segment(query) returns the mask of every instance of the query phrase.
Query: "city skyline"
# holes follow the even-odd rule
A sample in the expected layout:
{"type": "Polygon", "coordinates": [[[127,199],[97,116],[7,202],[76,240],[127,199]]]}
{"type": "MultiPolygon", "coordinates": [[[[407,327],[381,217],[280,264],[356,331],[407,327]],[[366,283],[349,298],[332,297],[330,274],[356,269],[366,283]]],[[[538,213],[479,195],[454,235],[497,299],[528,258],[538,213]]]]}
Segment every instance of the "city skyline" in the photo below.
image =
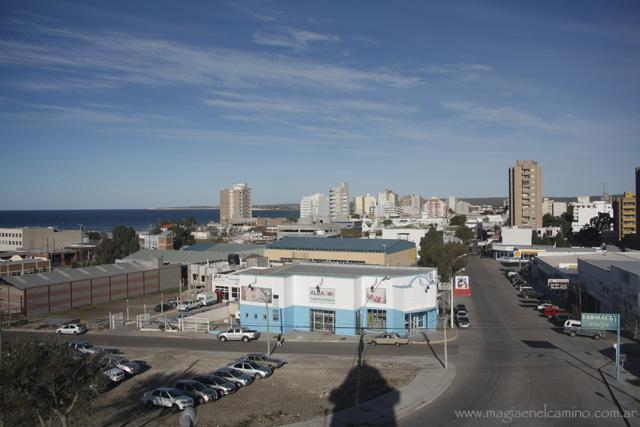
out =
{"type": "Polygon", "coordinates": [[[520,159],[534,159],[545,169],[544,198],[601,194],[603,181],[611,195],[634,190],[634,172],[640,152],[637,142],[640,86],[635,77],[640,73],[638,14],[640,6],[633,2],[586,4],[579,2],[517,4],[489,3],[427,4],[413,1],[394,8],[375,2],[362,5],[341,3],[249,2],[192,3],[188,9],[170,2],[127,4],[7,1],[1,7],[0,67],[2,92],[0,98],[4,176],[20,178],[0,191],[0,209],[82,209],[209,205],[230,182],[247,182],[253,189],[254,204],[297,203],[305,195],[328,192],[338,182],[348,182],[350,197],[391,188],[400,195],[419,193],[426,197],[508,197],[507,169],[520,159]]]}

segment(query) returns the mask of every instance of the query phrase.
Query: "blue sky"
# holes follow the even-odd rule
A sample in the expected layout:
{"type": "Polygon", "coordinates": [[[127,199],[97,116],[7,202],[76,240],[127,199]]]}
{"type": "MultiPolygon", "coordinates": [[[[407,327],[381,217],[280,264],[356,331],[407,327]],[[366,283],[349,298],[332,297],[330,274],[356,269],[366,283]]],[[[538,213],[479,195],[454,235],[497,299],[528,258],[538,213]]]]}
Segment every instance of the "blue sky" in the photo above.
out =
{"type": "Polygon", "coordinates": [[[390,188],[401,194],[418,192],[426,196],[506,196],[508,167],[518,159],[537,159],[544,168],[544,196],[601,193],[603,181],[611,192],[633,191],[633,168],[640,165],[640,5],[636,2],[581,1],[545,2],[390,2],[298,1],[178,2],[172,1],[124,2],[4,1],[0,6],[0,118],[3,186],[0,190],[0,209],[128,208],[218,203],[218,189],[242,180],[252,185],[255,203],[297,202],[304,194],[327,192],[330,186],[346,180],[353,195],[390,188]]]}

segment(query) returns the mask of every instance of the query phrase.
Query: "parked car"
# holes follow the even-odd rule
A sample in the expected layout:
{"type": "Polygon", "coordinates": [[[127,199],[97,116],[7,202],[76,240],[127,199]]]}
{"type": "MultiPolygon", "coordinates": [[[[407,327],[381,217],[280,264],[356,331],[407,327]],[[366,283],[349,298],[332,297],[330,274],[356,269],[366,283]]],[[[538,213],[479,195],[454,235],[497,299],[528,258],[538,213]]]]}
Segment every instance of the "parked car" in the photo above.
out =
{"type": "Polygon", "coordinates": [[[69,334],[76,335],[84,333],[86,333],[88,330],[85,324],[77,323],[71,323],[58,328],[56,331],[57,334],[69,334]]]}
{"type": "Polygon", "coordinates": [[[563,333],[567,334],[573,337],[577,335],[591,337],[596,340],[606,337],[606,332],[598,330],[586,329],[581,327],[581,321],[571,319],[564,321],[564,326],[563,333]]]}
{"type": "Polygon", "coordinates": [[[560,313],[560,308],[556,305],[549,305],[544,308],[543,313],[543,315],[548,318],[546,319],[550,319],[555,315],[560,313]]]}
{"type": "Polygon", "coordinates": [[[118,368],[109,368],[111,369],[106,369],[104,372],[105,376],[110,379],[111,382],[116,383],[123,381],[126,377],[126,375],[124,371],[118,368]]]}
{"type": "Polygon", "coordinates": [[[456,304],[455,311],[457,312],[461,310],[466,311],[467,309],[466,310],[466,305],[464,304],[458,304],[457,306],[456,304]]]}
{"type": "Polygon", "coordinates": [[[470,322],[468,318],[466,317],[458,317],[456,320],[456,321],[458,328],[469,328],[470,326],[470,322]]]}
{"type": "Polygon", "coordinates": [[[205,385],[210,388],[217,390],[221,395],[228,395],[236,392],[238,388],[234,383],[227,380],[221,377],[210,375],[199,375],[192,378],[192,379],[201,383],[205,385]]]}
{"type": "Polygon", "coordinates": [[[561,312],[557,314],[550,320],[557,326],[562,326],[568,320],[572,320],[574,316],[570,313],[566,312],[561,312]]]}
{"type": "Polygon", "coordinates": [[[142,368],[139,364],[135,362],[129,361],[126,357],[118,355],[107,355],[104,359],[107,366],[110,367],[115,367],[121,369],[129,375],[134,375],[142,372],[142,368]]]}
{"type": "Polygon", "coordinates": [[[456,319],[460,317],[468,317],[468,312],[467,314],[466,310],[458,310],[460,311],[456,312],[456,319]]]}
{"type": "Polygon", "coordinates": [[[548,300],[543,300],[545,301],[541,301],[541,303],[537,306],[537,310],[540,311],[544,311],[547,306],[553,306],[553,304],[548,300]]]}
{"type": "Polygon", "coordinates": [[[244,327],[231,327],[226,332],[222,332],[217,335],[217,337],[219,340],[224,342],[228,340],[240,340],[244,342],[249,342],[250,340],[259,339],[260,333],[254,330],[244,327]]]}
{"type": "Polygon", "coordinates": [[[65,343],[69,348],[73,349],[85,354],[95,354],[100,352],[100,349],[92,344],[86,341],[82,341],[76,342],[69,341],[65,343]]]}
{"type": "Polygon", "coordinates": [[[154,312],[164,312],[172,310],[175,307],[168,303],[163,303],[165,304],[157,304],[154,308],[154,312]]]}
{"type": "Polygon", "coordinates": [[[216,304],[218,302],[218,298],[216,294],[212,292],[202,292],[197,294],[196,299],[201,302],[202,306],[207,306],[216,304]]]}
{"type": "Polygon", "coordinates": [[[272,375],[273,371],[270,367],[264,366],[259,365],[255,362],[247,360],[242,360],[231,363],[227,367],[235,369],[245,374],[250,376],[255,379],[265,378],[272,375]]]}
{"type": "Polygon", "coordinates": [[[197,381],[188,379],[186,380],[178,380],[175,384],[175,388],[194,399],[194,401],[200,404],[217,400],[219,396],[217,391],[197,381]]]}
{"type": "Polygon", "coordinates": [[[279,368],[283,366],[284,362],[283,360],[271,357],[263,353],[249,353],[241,357],[241,359],[251,360],[259,364],[259,365],[268,366],[272,368],[279,368]]]}
{"type": "Polygon", "coordinates": [[[200,308],[202,305],[200,301],[194,300],[185,300],[178,303],[177,308],[176,306],[177,311],[191,311],[191,310],[200,308]]]}
{"type": "Polygon", "coordinates": [[[143,394],[143,401],[146,407],[149,408],[156,406],[170,407],[176,412],[179,410],[183,410],[187,407],[194,407],[194,401],[191,397],[184,395],[184,393],[174,388],[166,387],[161,387],[143,394]]]}
{"type": "Polygon", "coordinates": [[[218,376],[227,380],[235,384],[240,387],[248,385],[253,382],[253,378],[235,369],[230,368],[222,368],[212,372],[213,375],[218,376]]]}
{"type": "Polygon", "coordinates": [[[398,334],[394,332],[384,332],[376,337],[369,341],[369,344],[374,345],[394,345],[396,346],[409,344],[410,340],[406,337],[402,337],[398,334]]]}

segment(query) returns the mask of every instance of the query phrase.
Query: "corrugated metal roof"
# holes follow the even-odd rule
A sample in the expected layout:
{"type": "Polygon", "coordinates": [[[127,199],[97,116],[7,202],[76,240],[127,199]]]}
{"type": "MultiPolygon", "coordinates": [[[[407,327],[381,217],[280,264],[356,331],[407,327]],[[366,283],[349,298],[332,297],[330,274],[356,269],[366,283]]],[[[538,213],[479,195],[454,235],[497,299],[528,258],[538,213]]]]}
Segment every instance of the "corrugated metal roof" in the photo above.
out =
{"type": "Polygon", "coordinates": [[[402,277],[413,276],[427,274],[435,270],[434,268],[420,267],[405,267],[346,265],[342,264],[328,264],[306,263],[300,263],[265,269],[261,269],[253,268],[237,273],[241,275],[254,275],[280,277],[287,277],[295,275],[307,275],[331,277],[345,277],[356,278],[366,276],[379,276],[402,277]]]}
{"type": "Polygon", "coordinates": [[[128,261],[133,261],[137,260],[146,261],[150,261],[157,257],[161,257],[164,262],[171,264],[202,264],[208,261],[212,262],[219,261],[227,261],[228,255],[232,253],[246,255],[254,253],[260,255],[264,255],[264,246],[259,246],[254,249],[223,251],[189,251],[165,250],[143,249],[130,255],[123,260],[128,261]]]}
{"type": "Polygon", "coordinates": [[[254,251],[264,249],[265,245],[242,244],[220,243],[197,243],[190,246],[183,251],[211,251],[216,252],[239,253],[245,253],[248,251],[254,251]]]}
{"type": "Polygon", "coordinates": [[[286,237],[278,241],[268,245],[266,249],[283,249],[294,250],[327,251],[354,252],[361,252],[394,253],[417,247],[414,243],[406,240],[382,239],[339,238],[303,237],[286,237]]]}
{"type": "Polygon", "coordinates": [[[95,279],[122,274],[148,271],[153,269],[152,264],[134,261],[124,263],[103,265],[94,267],[58,270],[47,272],[19,276],[3,277],[2,280],[19,289],[23,289],[81,280],[95,279]]]}

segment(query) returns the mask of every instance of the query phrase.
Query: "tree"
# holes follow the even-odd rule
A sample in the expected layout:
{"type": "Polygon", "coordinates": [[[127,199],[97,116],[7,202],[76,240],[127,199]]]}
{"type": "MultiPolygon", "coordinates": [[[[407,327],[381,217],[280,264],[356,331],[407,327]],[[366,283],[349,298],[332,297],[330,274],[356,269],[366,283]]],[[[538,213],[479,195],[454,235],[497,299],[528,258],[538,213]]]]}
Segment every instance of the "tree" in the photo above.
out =
{"type": "Polygon", "coordinates": [[[467,245],[459,243],[452,242],[444,244],[442,233],[437,231],[435,226],[431,226],[429,230],[421,240],[421,244],[419,265],[433,267],[437,268],[442,281],[448,281],[451,270],[455,271],[463,267],[465,262],[461,259],[456,259],[461,255],[467,252],[467,245]]]}
{"type": "Polygon", "coordinates": [[[535,245],[551,245],[553,244],[553,240],[550,235],[549,233],[545,233],[541,238],[535,230],[533,231],[532,232],[532,244],[535,245]]]}
{"type": "Polygon", "coordinates": [[[428,231],[422,239],[420,245],[421,245],[420,254],[419,265],[423,266],[436,267],[438,255],[442,250],[443,245],[444,246],[442,233],[437,231],[435,226],[431,225],[428,231]]]}
{"type": "Polygon", "coordinates": [[[612,230],[613,224],[613,220],[609,214],[600,212],[597,217],[591,218],[589,226],[593,228],[601,235],[612,230]]]}
{"type": "Polygon", "coordinates": [[[161,233],[162,232],[161,228],[159,224],[156,224],[150,229],[149,234],[152,235],[157,235],[161,233]]]}
{"type": "Polygon", "coordinates": [[[453,226],[458,226],[467,224],[466,223],[466,216],[464,215],[457,215],[453,217],[452,217],[449,224],[453,226]]]}
{"type": "Polygon", "coordinates": [[[554,243],[556,247],[570,247],[570,245],[566,238],[564,237],[563,233],[559,233],[555,236],[554,243]]]}
{"type": "Polygon", "coordinates": [[[601,246],[603,243],[611,241],[611,230],[613,223],[613,221],[609,214],[600,212],[596,217],[591,218],[590,223],[582,228],[577,234],[573,236],[573,241],[580,246],[591,247],[601,246]]]}
{"type": "Polygon", "coordinates": [[[361,238],[363,233],[359,230],[351,228],[346,228],[348,229],[342,229],[340,232],[340,236],[344,238],[361,238]]]}
{"type": "Polygon", "coordinates": [[[112,237],[110,238],[104,235],[97,246],[97,257],[96,255],[97,264],[107,264],[114,263],[116,259],[121,259],[140,249],[138,236],[133,228],[128,228],[123,225],[118,225],[112,229],[112,237]]]}
{"type": "Polygon", "coordinates": [[[173,225],[171,229],[174,234],[173,239],[173,248],[177,250],[186,245],[191,245],[195,244],[195,239],[191,233],[191,228],[183,225],[173,225]]]}
{"type": "Polygon", "coordinates": [[[469,252],[466,244],[450,242],[443,245],[443,249],[438,261],[438,270],[441,281],[446,282],[451,279],[450,274],[453,273],[466,266],[466,257],[462,257],[460,256],[469,252]]]}
{"type": "Polygon", "coordinates": [[[456,229],[455,233],[455,237],[460,238],[463,242],[467,243],[472,239],[474,238],[474,231],[465,225],[461,225],[456,229]]]}
{"type": "Polygon", "coordinates": [[[0,390],[2,397],[0,401],[0,417],[3,425],[33,425],[50,426],[56,418],[63,427],[75,423],[78,418],[92,413],[92,404],[98,392],[107,385],[109,380],[102,374],[103,366],[100,357],[73,357],[70,348],[59,342],[37,342],[33,340],[22,340],[13,342],[3,343],[0,368],[0,390]]]}
{"type": "Polygon", "coordinates": [[[100,241],[103,238],[104,234],[105,233],[94,232],[96,231],[89,231],[91,232],[87,232],[87,237],[91,243],[96,243],[100,241]]]}

